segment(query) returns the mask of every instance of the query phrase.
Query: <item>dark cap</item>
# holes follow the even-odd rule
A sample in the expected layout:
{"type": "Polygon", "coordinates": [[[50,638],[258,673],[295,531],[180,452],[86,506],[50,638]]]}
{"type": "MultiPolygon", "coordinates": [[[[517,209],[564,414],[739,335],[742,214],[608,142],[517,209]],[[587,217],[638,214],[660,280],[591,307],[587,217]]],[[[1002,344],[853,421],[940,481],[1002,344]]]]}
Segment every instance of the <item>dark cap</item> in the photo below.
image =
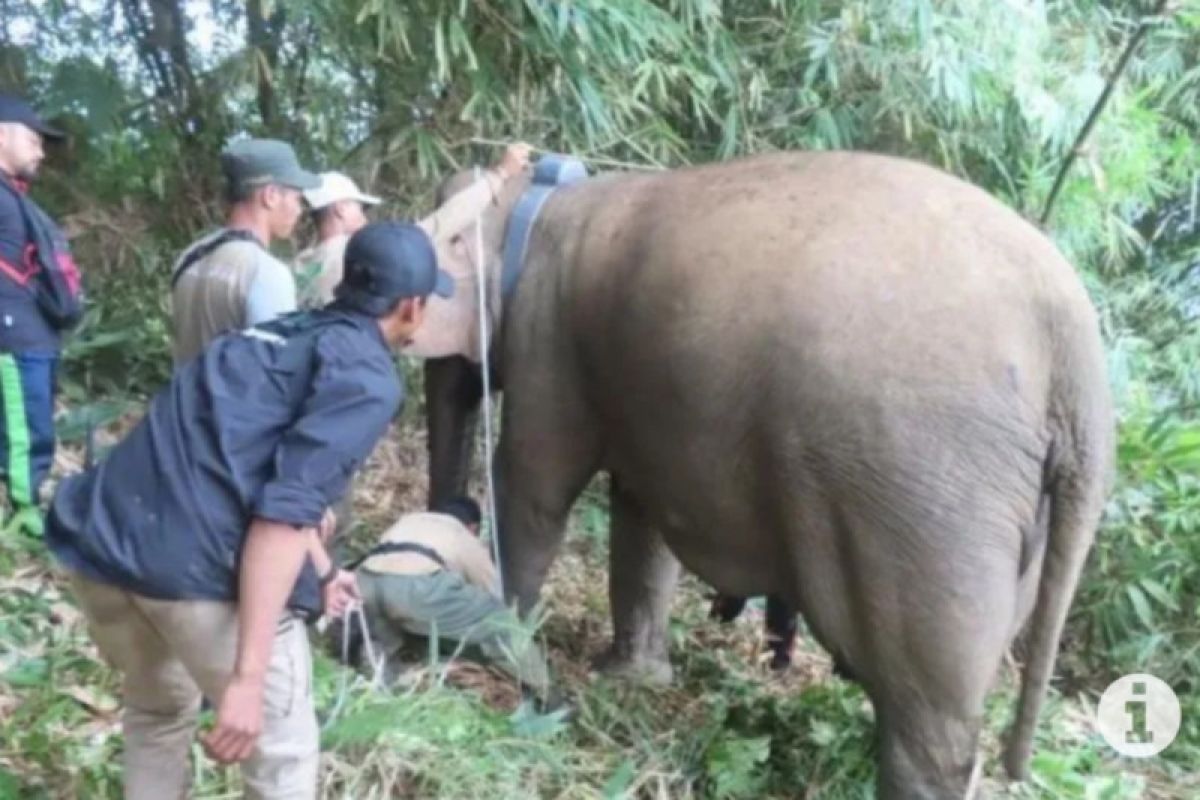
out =
{"type": "Polygon", "coordinates": [[[29,104],[21,98],[10,94],[0,93],[0,123],[21,123],[45,137],[52,139],[62,139],[66,137],[64,133],[50,126],[40,118],[29,104]]]}
{"type": "Polygon", "coordinates": [[[346,247],[342,282],[335,288],[335,298],[343,304],[374,316],[386,314],[398,300],[435,294],[441,297],[450,297],[454,290],[454,278],[438,268],[436,255],[430,237],[419,226],[392,222],[376,222],[367,225],[352,236],[346,247]]]}
{"type": "Polygon", "coordinates": [[[247,139],[230,144],[221,154],[221,165],[230,187],[264,186],[270,184],[276,184],[302,190],[314,189],[321,185],[320,177],[302,168],[292,147],[283,141],[268,139],[247,139]]]}

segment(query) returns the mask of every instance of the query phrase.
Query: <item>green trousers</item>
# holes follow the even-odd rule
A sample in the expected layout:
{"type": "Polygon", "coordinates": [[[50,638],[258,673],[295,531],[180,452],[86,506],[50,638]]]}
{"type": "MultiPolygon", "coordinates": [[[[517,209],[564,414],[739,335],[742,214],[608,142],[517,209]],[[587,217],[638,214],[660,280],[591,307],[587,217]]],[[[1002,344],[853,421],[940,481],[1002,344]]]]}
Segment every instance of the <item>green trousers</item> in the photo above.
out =
{"type": "Polygon", "coordinates": [[[377,573],[363,568],[358,570],[357,576],[368,626],[376,645],[393,664],[406,646],[433,638],[453,646],[464,645],[535,690],[545,690],[549,685],[549,676],[544,657],[527,627],[494,595],[469,583],[458,573],[446,570],[424,575],[377,573]]]}

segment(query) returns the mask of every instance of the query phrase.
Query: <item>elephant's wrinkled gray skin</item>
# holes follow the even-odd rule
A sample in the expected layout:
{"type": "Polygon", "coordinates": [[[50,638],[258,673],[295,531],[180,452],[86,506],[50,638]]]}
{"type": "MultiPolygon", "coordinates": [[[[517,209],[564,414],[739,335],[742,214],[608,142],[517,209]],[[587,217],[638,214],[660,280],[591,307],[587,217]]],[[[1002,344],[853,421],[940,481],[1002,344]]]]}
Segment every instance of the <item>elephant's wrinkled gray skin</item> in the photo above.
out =
{"type": "MultiPolygon", "coordinates": [[[[524,274],[505,313],[498,355],[506,393],[498,458],[502,486],[501,539],[505,586],[526,610],[532,606],[558,549],[571,503],[598,469],[613,474],[610,588],[615,634],[608,662],[615,670],[668,677],[665,625],[680,561],[722,592],[741,595],[777,594],[798,608],[821,643],[861,681],[875,705],[879,743],[879,796],[889,798],[961,798],[970,782],[985,698],[1011,639],[1030,617],[1030,657],[1005,765],[1014,777],[1026,774],[1036,718],[1052,671],[1061,629],[1108,490],[1113,452],[1113,421],[1096,315],[1073,269],[1038,231],[982,191],[916,163],[865,154],[779,154],[667,173],[605,176],[556,192],[533,231],[524,274]]],[[[519,191],[512,186],[487,221],[486,245],[498,259],[504,221],[519,191]]]]}

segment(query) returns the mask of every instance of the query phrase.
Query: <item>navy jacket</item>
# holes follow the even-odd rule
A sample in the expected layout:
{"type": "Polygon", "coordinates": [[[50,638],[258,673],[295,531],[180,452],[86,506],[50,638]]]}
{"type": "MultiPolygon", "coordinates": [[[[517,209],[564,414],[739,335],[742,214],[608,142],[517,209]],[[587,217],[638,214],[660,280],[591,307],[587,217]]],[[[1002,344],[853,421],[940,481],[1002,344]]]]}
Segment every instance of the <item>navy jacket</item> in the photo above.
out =
{"type": "Polygon", "coordinates": [[[0,173],[0,351],[55,354],[61,349],[61,332],[77,323],[82,311],[80,276],[64,236],[46,213],[24,194],[24,187],[0,173]]]}
{"type": "MultiPolygon", "coordinates": [[[[318,525],[325,510],[343,497],[349,478],[371,452],[403,400],[403,390],[390,353],[374,319],[332,308],[289,315],[245,331],[222,334],[199,356],[177,370],[169,385],[154,397],[145,417],[98,466],[64,480],[53,499],[47,525],[47,544],[66,568],[151,598],[236,600],[240,555],[249,524],[256,517],[303,527],[318,525]]],[[[304,613],[319,610],[319,594],[314,566],[307,562],[288,605],[304,613]]]]}

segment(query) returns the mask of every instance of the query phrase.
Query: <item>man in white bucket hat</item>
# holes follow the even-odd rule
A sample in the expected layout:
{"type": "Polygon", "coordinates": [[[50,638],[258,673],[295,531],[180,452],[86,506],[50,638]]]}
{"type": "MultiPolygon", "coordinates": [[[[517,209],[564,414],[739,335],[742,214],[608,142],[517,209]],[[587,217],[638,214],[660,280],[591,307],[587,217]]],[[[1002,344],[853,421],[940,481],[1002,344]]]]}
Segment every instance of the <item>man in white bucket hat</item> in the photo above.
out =
{"type": "Polygon", "coordinates": [[[341,172],[325,172],[320,175],[321,185],[303,192],[305,199],[310,207],[318,233],[317,243],[297,256],[294,269],[297,277],[298,305],[308,308],[320,307],[332,300],[334,289],[342,278],[344,252],[350,237],[368,224],[367,207],[380,204],[381,199],[363,192],[351,178],[341,172]]]}

